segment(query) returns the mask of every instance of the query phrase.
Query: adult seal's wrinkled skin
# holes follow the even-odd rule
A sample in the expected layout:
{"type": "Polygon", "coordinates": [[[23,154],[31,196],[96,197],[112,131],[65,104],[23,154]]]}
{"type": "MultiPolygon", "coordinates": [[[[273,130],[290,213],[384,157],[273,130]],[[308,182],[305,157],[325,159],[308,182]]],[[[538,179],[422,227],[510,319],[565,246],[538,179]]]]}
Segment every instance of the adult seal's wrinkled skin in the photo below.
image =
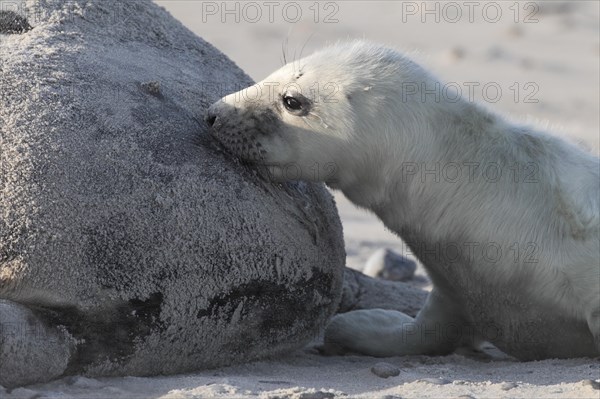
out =
{"type": "Polygon", "coordinates": [[[429,272],[434,288],[416,319],[398,311],[375,309],[353,311],[334,317],[325,334],[326,349],[333,353],[358,352],[375,356],[449,353],[461,345],[474,345],[486,339],[508,354],[524,360],[600,355],[600,314],[599,159],[561,139],[525,126],[515,125],[447,90],[432,94],[435,88],[446,87],[421,67],[396,51],[371,43],[360,41],[336,45],[296,62],[288,64],[251,88],[227,96],[210,107],[206,119],[212,125],[214,137],[231,153],[268,170],[274,180],[322,181],[342,191],[353,203],[372,211],[407,243],[429,272]],[[441,176],[434,171],[452,166],[452,174],[441,176]]]}
{"type": "Polygon", "coordinates": [[[117,2],[79,0],[64,2],[26,1],[33,28],[19,34],[1,36],[0,51],[0,385],[9,388],[71,374],[92,376],[161,375],[222,366],[287,353],[303,346],[318,334],[339,305],[345,256],[340,224],[332,198],[322,185],[301,183],[273,184],[222,153],[208,134],[202,117],[209,105],[221,96],[206,83],[246,86],[253,82],[223,54],[193,34],[150,0],[117,2]]]}

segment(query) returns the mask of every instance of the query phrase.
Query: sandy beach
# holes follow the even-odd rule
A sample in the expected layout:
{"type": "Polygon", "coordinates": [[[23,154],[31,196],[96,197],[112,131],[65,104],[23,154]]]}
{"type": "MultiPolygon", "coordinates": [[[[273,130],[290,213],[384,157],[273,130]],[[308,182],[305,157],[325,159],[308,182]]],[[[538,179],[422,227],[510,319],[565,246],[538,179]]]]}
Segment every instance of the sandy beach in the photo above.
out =
{"type": "MultiPolygon", "coordinates": [[[[231,58],[255,80],[260,80],[282,65],[283,51],[289,60],[307,54],[330,43],[355,38],[363,38],[386,44],[406,53],[433,72],[449,85],[460,88],[463,94],[513,120],[534,124],[579,143],[597,155],[600,151],[600,4],[596,1],[488,2],[458,2],[449,7],[445,2],[356,1],[276,3],[272,8],[261,1],[249,8],[243,3],[225,3],[181,0],[156,1],[189,28],[231,58]]],[[[496,352],[492,358],[481,360],[456,354],[442,357],[411,356],[380,359],[366,356],[321,356],[315,348],[316,342],[284,358],[272,359],[220,369],[175,376],[104,378],[67,377],[53,382],[0,392],[0,398],[91,398],[169,398],[260,398],[269,399],[388,398],[600,398],[600,359],[547,360],[534,362],[520,362],[496,352]],[[398,377],[380,378],[370,369],[382,361],[400,370],[398,377]]],[[[409,255],[405,245],[374,216],[350,203],[339,193],[334,193],[344,230],[348,266],[359,271],[376,249],[387,248],[409,255]]],[[[416,274],[426,279],[426,273],[420,265],[416,274]]]]}

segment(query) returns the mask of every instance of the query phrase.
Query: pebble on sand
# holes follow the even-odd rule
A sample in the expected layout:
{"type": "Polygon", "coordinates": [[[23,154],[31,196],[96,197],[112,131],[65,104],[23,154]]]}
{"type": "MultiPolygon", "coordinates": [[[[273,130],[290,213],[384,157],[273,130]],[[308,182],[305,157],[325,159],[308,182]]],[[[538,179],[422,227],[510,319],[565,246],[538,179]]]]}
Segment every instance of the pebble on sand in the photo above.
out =
{"type": "Polygon", "coordinates": [[[500,388],[504,391],[508,391],[509,390],[517,387],[519,385],[513,382],[504,382],[501,386],[500,388]]]}
{"type": "Polygon", "coordinates": [[[298,395],[298,399],[333,399],[336,395],[330,392],[316,391],[318,392],[305,392],[301,393],[298,395]]]}
{"type": "Polygon", "coordinates": [[[596,390],[600,390],[600,382],[593,380],[590,379],[586,379],[581,381],[581,384],[585,386],[590,386],[594,389],[596,390]]]}
{"type": "Polygon", "coordinates": [[[375,278],[379,278],[392,281],[406,281],[412,279],[416,270],[416,263],[412,260],[405,257],[391,250],[383,248],[376,251],[367,261],[363,273],[368,276],[375,278]]]}
{"type": "Polygon", "coordinates": [[[462,60],[466,57],[467,53],[465,49],[462,47],[456,46],[445,50],[442,55],[443,59],[443,61],[447,64],[453,64],[458,62],[462,60]]]}
{"type": "Polygon", "coordinates": [[[400,375],[400,369],[392,364],[381,362],[376,364],[371,368],[371,372],[377,376],[383,378],[394,377],[400,375]]]}
{"type": "Polygon", "coordinates": [[[421,382],[425,382],[436,385],[445,385],[450,384],[450,381],[442,378],[425,378],[418,380],[421,382]]]}

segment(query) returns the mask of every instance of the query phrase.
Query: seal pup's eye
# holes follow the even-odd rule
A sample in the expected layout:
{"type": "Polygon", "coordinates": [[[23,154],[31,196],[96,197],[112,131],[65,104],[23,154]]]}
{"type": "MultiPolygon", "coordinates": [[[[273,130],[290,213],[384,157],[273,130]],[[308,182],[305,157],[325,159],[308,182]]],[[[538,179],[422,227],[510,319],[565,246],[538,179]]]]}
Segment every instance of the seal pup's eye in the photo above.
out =
{"type": "Polygon", "coordinates": [[[296,111],[302,109],[302,105],[300,101],[295,98],[290,96],[287,96],[283,98],[287,109],[296,111]]]}
{"type": "Polygon", "coordinates": [[[294,96],[287,94],[282,97],[283,104],[287,111],[294,115],[301,116],[307,115],[309,111],[309,107],[310,105],[307,99],[303,97],[298,95],[294,96]]]}

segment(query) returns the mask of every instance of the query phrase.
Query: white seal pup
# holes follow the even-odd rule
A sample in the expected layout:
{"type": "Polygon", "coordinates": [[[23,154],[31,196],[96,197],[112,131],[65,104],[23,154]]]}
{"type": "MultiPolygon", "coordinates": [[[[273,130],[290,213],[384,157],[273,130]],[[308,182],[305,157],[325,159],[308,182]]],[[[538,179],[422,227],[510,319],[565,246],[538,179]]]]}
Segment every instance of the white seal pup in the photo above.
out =
{"type": "Polygon", "coordinates": [[[435,286],[415,320],[400,312],[376,309],[355,311],[337,315],[327,327],[325,345],[331,352],[357,352],[375,356],[450,353],[462,344],[489,341],[508,354],[524,360],[600,355],[600,163],[597,157],[561,139],[529,127],[513,124],[475,104],[462,99],[422,68],[394,50],[362,41],[335,45],[279,69],[257,85],[227,96],[211,106],[206,117],[214,136],[233,154],[256,165],[267,165],[273,179],[322,181],[343,192],[353,203],[373,211],[387,227],[398,234],[425,266],[435,286]]]}

